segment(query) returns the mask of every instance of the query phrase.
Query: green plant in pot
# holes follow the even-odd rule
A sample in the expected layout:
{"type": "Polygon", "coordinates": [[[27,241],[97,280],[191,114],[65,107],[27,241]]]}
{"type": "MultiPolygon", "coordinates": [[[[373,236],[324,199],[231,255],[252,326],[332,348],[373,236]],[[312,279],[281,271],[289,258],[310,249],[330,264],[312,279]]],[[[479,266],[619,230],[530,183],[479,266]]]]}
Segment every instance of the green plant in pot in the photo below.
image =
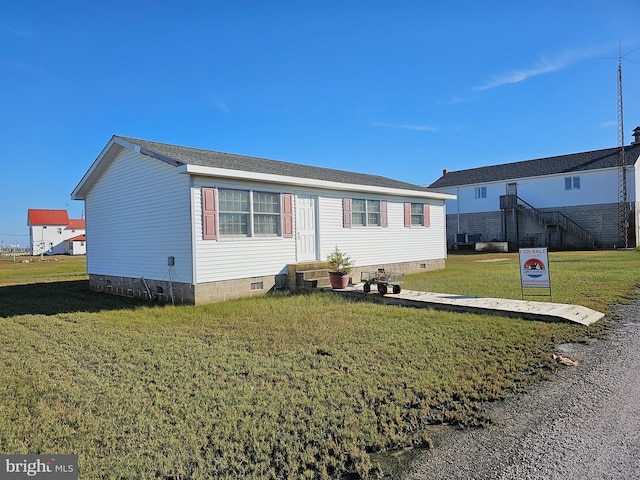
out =
{"type": "Polygon", "coordinates": [[[354,262],[348,255],[344,253],[336,246],[334,250],[328,255],[327,259],[329,266],[329,277],[332,288],[337,289],[343,289],[347,287],[349,283],[349,274],[353,266],[354,262]]]}

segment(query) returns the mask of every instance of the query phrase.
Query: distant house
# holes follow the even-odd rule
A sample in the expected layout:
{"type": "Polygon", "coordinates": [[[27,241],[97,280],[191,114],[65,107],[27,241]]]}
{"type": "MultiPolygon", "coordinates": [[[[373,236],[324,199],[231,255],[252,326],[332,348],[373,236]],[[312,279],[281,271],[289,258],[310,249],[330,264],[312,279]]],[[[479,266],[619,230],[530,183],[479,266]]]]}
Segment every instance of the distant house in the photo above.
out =
{"type": "Polygon", "coordinates": [[[80,255],[86,253],[86,239],[82,240],[73,240],[74,246],[70,245],[69,240],[73,238],[85,235],[85,219],[70,219],[66,210],[41,209],[28,209],[28,221],[30,241],[30,255],[51,254],[63,254],[80,255]]]}
{"type": "Polygon", "coordinates": [[[447,237],[449,247],[495,240],[508,242],[512,249],[521,246],[548,246],[552,248],[608,248],[624,246],[624,223],[620,218],[627,220],[627,246],[640,245],[640,126],[634,130],[635,141],[625,148],[626,168],[626,204],[621,199],[622,185],[619,165],[620,147],[457,171],[445,170],[440,178],[428,187],[433,190],[456,195],[456,199],[447,200],[447,237]],[[619,212],[620,205],[626,206],[619,212]]]}
{"type": "Polygon", "coordinates": [[[67,244],[67,252],[71,255],[86,255],[86,234],[81,234],[66,240],[67,244]]]}
{"type": "Polygon", "coordinates": [[[444,201],[455,197],[419,186],[382,177],[114,136],[93,163],[72,193],[73,200],[84,200],[88,234],[92,240],[87,246],[87,266],[91,289],[131,296],[172,298],[177,303],[201,303],[259,294],[287,285],[288,265],[322,261],[337,246],[357,263],[353,275],[359,281],[359,270],[383,267],[408,273],[443,268],[446,256],[444,201]]]}

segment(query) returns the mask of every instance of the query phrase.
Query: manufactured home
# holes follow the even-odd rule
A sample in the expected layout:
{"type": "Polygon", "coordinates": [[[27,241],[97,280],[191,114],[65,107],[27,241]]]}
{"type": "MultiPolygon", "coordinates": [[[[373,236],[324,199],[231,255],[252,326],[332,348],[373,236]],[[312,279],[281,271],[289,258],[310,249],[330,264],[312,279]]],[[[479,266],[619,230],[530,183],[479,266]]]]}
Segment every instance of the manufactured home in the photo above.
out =
{"type": "Polygon", "coordinates": [[[128,296],[151,297],[172,302],[197,304],[259,294],[293,285],[291,265],[313,265],[323,261],[336,246],[355,260],[354,281],[358,281],[360,271],[382,268],[407,273],[444,268],[447,252],[445,234],[445,201],[453,199],[454,195],[379,176],[317,167],[123,137],[113,136],[72,192],[73,200],[84,200],[87,232],[87,269],[92,290],[128,296]]]}

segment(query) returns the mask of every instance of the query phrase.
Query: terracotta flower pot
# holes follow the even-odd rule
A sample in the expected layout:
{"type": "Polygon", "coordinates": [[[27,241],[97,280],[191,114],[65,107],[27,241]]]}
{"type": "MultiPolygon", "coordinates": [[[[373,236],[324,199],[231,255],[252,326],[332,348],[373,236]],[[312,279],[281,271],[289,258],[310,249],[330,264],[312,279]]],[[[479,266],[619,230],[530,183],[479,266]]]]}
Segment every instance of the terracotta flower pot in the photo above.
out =
{"type": "Polygon", "coordinates": [[[338,272],[329,272],[329,276],[331,287],[335,289],[344,289],[348,287],[350,277],[349,274],[342,273],[338,272]]]}

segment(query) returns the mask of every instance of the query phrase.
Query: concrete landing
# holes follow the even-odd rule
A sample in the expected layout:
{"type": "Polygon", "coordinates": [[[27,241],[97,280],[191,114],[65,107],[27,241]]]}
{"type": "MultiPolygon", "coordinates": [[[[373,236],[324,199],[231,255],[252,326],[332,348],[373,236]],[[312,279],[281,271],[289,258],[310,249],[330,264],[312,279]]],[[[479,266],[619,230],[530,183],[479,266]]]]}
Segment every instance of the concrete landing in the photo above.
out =
{"type": "Polygon", "coordinates": [[[424,307],[454,311],[491,314],[546,321],[567,321],[584,325],[590,325],[605,317],[603,313],[578,305],[508,299],[480,297],[417,291],[403,290],[398,294],[389,293],[381,297],[376,290],[376,285],[372,286],[372,291],[368,294],[364,293],[362,284],[357,284],[345,290],[336,290],[340,292],[374,296],[376,301],[392,304],[417,307],[424,307]]]}

